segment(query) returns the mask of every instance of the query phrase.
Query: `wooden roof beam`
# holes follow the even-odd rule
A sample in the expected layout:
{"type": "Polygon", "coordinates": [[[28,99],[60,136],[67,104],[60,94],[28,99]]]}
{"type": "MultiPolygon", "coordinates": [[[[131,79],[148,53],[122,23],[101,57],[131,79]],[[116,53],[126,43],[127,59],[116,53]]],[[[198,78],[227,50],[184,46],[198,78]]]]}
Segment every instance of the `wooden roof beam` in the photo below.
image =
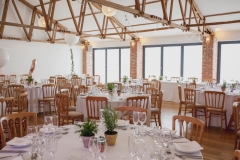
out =
{"type": "MultiPolygon", "coordinates": [[[[6,21],[7,13],[8,12],[9,2],[11,0],[5,0],[4,8],[2,16],[1,21],[4,22],[6,21]]],[[[3,24],[1,24],[0,31],[0,38],[2,39],[4,31],[4,29],[5,25],[3,24]]]]}
{"type": "Polygon", "coordinates": [[[73,10],[71,4],[70,0],[67,0],[67,3],[72,17],[73,23],[74,21],[74,26],[75,26],[77,33],[78,31],[78,29],[77,24],[73,10]]]}
{"type": "MultiPolygon", "coordinates": [[[[15,0],[12,0],[12,3],[16,12],[18,17],[21,24],[24,24],[20,14],[16,5],[15,0]]],[[[25,27],[22,27],[26,36],[26,37],[30,42],[30,38],[28,33],[25,27]]]]}
{"type": "MultiPolygon", "coordinates": [[[[52,3],[49,3],[52,5],[49,5],[49,14],[48,14],[50,18],[49,23],[49,27],[52,28],[53,19],[54,15],[55,9],[56,0],[51,0],[52,3]]],[[[55,24],[56,24],[56,23],[55,22],[55,24]]]]}
{"type": "Polygon", "coordinates": [[[49,27],[49,20],[45,10],[45,8],[43,4],[43,0],[39,0],[41,7],[43,15],[46,25],[47,30],[48,30],[52,29],[49,27]]]}
{"type": "Polygon", "coordinates": [[[96,23],[99,30],[100,34],[103,34],[97,19],[93,11],[93,9],[90,3],[91,2],[87,2],[90,9],[93,15],[95,22],[96,23]]]}
{"type": "MultiPolygon", "coordinates": [[[[34,26],[34,24],[36,16],[36,9],[35,9],[33,10],[32,11],[32,15],[31,19],[30,26],[34,26]]],[[[29,31],[30,42],[31,40],[32,42],[32,38],[33,28],[30,28],[29,31]]]]}
{"type": "Polygon", "coordinates": [[[112,24],[115,30],[118,34],[120,38],[121,39],[123,39],[122,34],[119,34],[120,33],[113,22],[112,22],[111,18],[110,21],[112,24]]]}
{"type": "Polygon", "coordinates": [[[161,0],[161,4],[164,17],[164,19],[168,21],[167,9],[165,5],[165,1],[163,0],[161,0]]]}
{"type": "Polygon", "coordinates": [[[79,34],[81,35],[82,34],[84,22],[86,9],[87,2],[85,0],[82,2],[84,2],[83,6],[84,5],[83,11],[81,15],[82,16],[81,21],[81,25],[79,29],[79,34]]]}

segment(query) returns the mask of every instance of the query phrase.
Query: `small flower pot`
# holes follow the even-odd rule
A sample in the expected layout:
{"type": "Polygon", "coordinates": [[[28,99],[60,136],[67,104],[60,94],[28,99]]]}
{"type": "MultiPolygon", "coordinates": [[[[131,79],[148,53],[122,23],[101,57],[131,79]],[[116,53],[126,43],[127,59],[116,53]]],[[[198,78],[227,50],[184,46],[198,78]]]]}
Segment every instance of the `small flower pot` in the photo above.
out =
{"type": "Polygon", "coordinates": [[[107,144],[110,146],[114,146],[115,145],[118,133],[116,131],[115,134],[107,134],[106,132],[109,132],[107,131],[106,130],[105,134],[105,137],[107,141],[107,144]]]}
{"type": "Polygon", "coordinates": [[[89,145],[89,141],[90,137],[88,136],[81,136],[83,143],[84,147],[86,148],[90,147],[87,145],[89,145]]]}
{"type": "Polygon", "coordinates": [[[225,87],[221,87],[222,92],[225,92],[226,88],[225,87]]]}
{"type": "Polygon", "coordinates": [[[121,92],[117,92],[118,96],[122,95],[121,94],[121,92]]]}

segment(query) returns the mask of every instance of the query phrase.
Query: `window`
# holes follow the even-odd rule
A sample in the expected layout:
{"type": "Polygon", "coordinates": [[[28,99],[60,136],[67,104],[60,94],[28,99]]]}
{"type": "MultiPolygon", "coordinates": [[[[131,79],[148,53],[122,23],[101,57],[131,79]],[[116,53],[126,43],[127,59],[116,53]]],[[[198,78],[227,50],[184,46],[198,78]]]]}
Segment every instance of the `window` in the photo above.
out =
{"type": "Polygon", "coordinates": [[[161,70],[160,72],[161,66],[161,47],[148,47],[150,48],[146,48],[145,51],[144,57],[145,63],[145,78],[148,78],[149,75],[156,75],[154,76],[159,77],[161,74],[161,70]]]}
{"type": "Polygon", "coordinates": [[[164,47],[163,64],[163,75],[169,77],[167,78],[178,76],[180,77],[181,76],[180,72],[181,70],[181,47],[179,46],[172,46],[170,47],[164,47]]]}
{"type": "Polygon", "coordinates": [[[128,48],[105,48],[103,49],[94,49],[93,52],[93,60],[94,58],[93,66],[94,64],[93,70],[93,74],[96,75],[100,75],[100,79],[101,83],[111,82],[118,81],[120,77],[124,76],[122,75],[128,75],[126,76],[130,77],[130,49],[128,48]]]}
{"type": "Polygon", "coordinates": [[[225,80],[228,82],[232,80],[235,81],[237,80],[240,81],[240,75],[238,72],[238,71],[240,67],[239,58],[240,60],[240,43],[239,41],[237,42],[223,42],[218,44],[220,45],[219,47],[220,57],[217,58],[220,58],[220,64],[218,69],[218,73],[220,73],[220,75],[218,75],[218,81],[219,79],[222,84],[223,80],[225,80]]]}
{"type": "Polygon", "coordinates": [[[200,80],[202,76],[202,45],[194,45],[190,46],[184,46],[184,55],[183,72],[183,78],[186,80],[188,80],[189,77],[195,77],[199,79],[197,80],[200,80]]]}

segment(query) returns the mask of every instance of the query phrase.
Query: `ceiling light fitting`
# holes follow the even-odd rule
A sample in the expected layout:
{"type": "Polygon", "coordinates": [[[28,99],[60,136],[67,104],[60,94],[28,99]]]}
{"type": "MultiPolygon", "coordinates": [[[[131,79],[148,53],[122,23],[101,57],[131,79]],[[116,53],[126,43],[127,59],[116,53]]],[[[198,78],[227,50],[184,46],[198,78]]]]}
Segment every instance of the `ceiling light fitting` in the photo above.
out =
{"type": "MultiPolygon", "coordinates": [[[[102,6],[102,11],[106,17],[107,16],[110,17],[115,15],[117,11],[118,10],[110,7],[104,6],[102,6]]],[[[111,0],[109,0],[109,1],[110,1],[111,0]]]]}

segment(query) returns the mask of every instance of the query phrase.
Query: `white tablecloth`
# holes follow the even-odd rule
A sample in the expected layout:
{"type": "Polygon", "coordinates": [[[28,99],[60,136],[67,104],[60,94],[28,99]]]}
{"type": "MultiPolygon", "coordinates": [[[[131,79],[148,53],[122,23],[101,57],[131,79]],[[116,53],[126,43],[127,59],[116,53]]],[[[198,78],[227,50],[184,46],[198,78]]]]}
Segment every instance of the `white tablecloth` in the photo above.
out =
{"type": "MultiPolygon", "coordinates": [[[[226,94],[225,98],[224,107],[227,111],[226,116],[227,114],[227,125],[229,121],[232,114],[232,108],[234,100],[235,100],[240,97],[240,94],[236,95],[237,94],[232,95],[234,94],[226,94]]],[[[202,91],[198,91],[196,97],[196,103],[203,104],[205,104],[204,92],[202,91]]],[[[211,121],[211,126],[221,126],[221,124],[220,117],[216,117],[212,116],[211,121]]],[[[204,121],[205,121],[204,117],[203,116],[201,117],[197,117],[200,119],[204,121]]],[[[225,129],[225,123],[223,120],[223,126],[225,129]]]]}
{"type": "Polygon", "coordinates": [[[40,86],[35,87],[35,86],[33,87],[25,87],[25,91],[28,92],[28,111],[30,112],[34,112],[38,113],[39,112],[38,109],[38,99],[42,98],[42,87],[40,86]]]}
{"type": "MultiPolygon", "coordinates": [[[[164,90],[163,99],[165,101],[179,102],[178,87],[178,85],[180,85],[182,89],[182,97],[184,101],[184,88],[186,87],[186,83],[188,82],[183,82],[179,83],[168,81],[161,81],[161,90],[164,90]]],[[[203,86],[203,84],[197,83],[197,87],[196,88],[204,87],[203,86]]]]}
{"type": "MultiPolygon", "coordinates": [[[[62,136],[58,141],[58,143],[57,150],[55,154],[55,160],[80,160],[80,158],[76,159],[70,159],[71,155],[77,156],[78,157],[82,157],[87,158],[83,160],[92,160],[94,159],[91,154],[88,148],[84,148],[81,138],[79,138],[79,134],[74,134],[74,129],[73,125],[69,125],[65,127],[69,127],[70,129],[66,135],[62,135],[62,136]]],[[[128,136],[132,134],[133,130],[128,128],[127,130],[117,129],[116,130],[118,133],[118,135],[115,146],[107,146],[107,152],[105,160],[119,160],[121,156],[126,156],[125,160],[130,159],[130,157],[128,149],[128,136]]],[[[139,138],[145,140],[146,144],[146,151],[144,157],[141,159],[146,160],[150,160],[150,149],[153,144],[153,140],[151,136],[144,136],[139,138]]],[[[30,146],[26,147],[17,148],[13,148],[9,146],[5,146],[3,150],[22,150],[29,151],[31,147],[30,146]]],[[[49,153],[46,153],[43,158],[43,160],[51,160],[51,157],[49,153]]],[[[13,153],[1,153],[1,156],[13,155],[13,153]]],[[[174,152],[173,145],[171,143],[170,148],[173,154],[174,152]]],[[[200,155],[201,157],[201,152],[199,151],[196,155],[200,155]]],[[[99,133],[98,135],[102,135],[103,137],[103,133],[99,133]]],[[[171,156],[174,157],[174,155],[171,156]]]]}
{"type": "MultiPolygon", "coordinates": [[[[76,107],[76,111],[81,112],[84,114],[84,118],[87,118],[86,101],[86,96],[78,96],[77,98],[76,107]]],[[[121,96],[117,97],[117,99],[110,101],[109,99],[108,104],[108,105],[113,107],[126,106],[126,97],[120,97],[124,94],[121,94],[121,96]]],[[[149,96],[148,107],[147,116],[146,125],[149,126],[150,126],[151,110],[151,96],[149,96]]],[[[98,96],[108,96],[105,94],[101,95],[98,96]]]]}

